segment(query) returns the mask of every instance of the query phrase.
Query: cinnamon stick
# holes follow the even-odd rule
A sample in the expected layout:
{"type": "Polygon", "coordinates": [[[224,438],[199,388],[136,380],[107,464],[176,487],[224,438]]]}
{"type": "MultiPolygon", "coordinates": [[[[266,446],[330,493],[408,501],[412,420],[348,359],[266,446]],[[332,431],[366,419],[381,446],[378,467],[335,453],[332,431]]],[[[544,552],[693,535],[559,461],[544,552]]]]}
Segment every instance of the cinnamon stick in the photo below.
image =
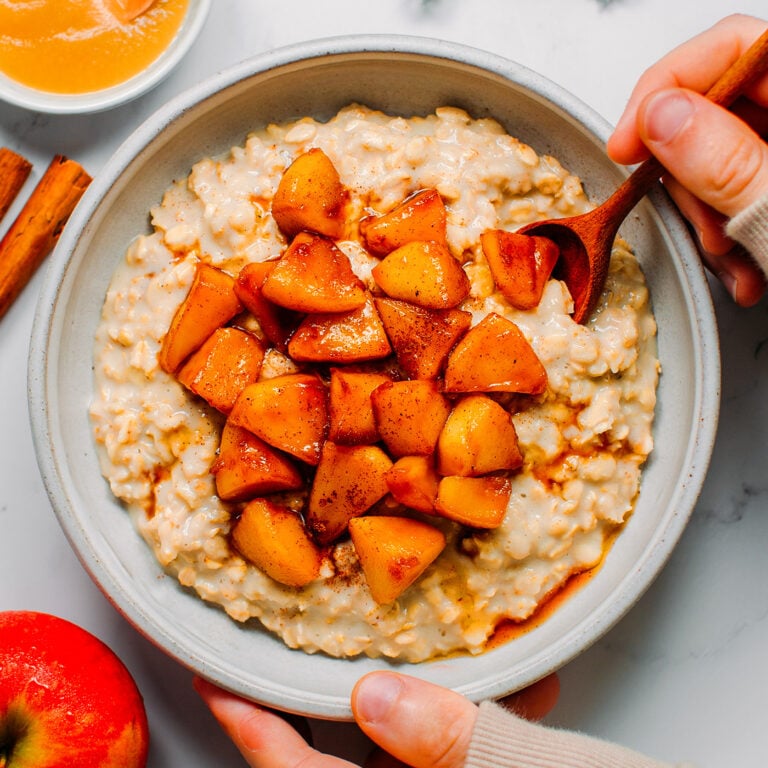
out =
{"type": "Polygon", "coordinates": [[[4,315],[54,246],[69,216],[92,179],[78,163],[60,154],[53,158],[24,207],[0,243],[0,318],[4,315]]]}
{"type": "Polygon", "coordinates": [[[29,175],[33,165],[22,156],[5,147],[0,147],[0,219],[2,219],[19,193],[29,175]]]}

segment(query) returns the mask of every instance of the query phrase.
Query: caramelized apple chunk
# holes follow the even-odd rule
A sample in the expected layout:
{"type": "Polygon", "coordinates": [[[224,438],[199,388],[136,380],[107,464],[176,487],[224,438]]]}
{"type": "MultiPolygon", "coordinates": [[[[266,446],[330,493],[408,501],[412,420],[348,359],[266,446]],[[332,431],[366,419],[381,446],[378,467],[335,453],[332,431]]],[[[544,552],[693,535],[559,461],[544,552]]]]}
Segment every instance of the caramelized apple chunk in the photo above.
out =
{"type": "Polygon", "coordinates": [[[218,495],[222,500],[239,502],[253,497],[282,491],[297,490],[303,486],[303,478],[295,466],[288,457],[273,449],[249,431],[228,421],[223,428],[218,457],[210,469],[214,475],[218,495]]]}
{"type": "Polygon", "coordinates": [[[445,548],[446,538],[440,530],[426,523],[405,517],[383,516],[357,517],[350,522],[350,534],[372,597],[378,604],[388,604],[395,600],[423,574],[445,548]]]}
{"type": "Polygon", "coordinates": [[[252,334],[233,327],[217,328],[212,335],[190,356],[177,373],[178,380],[191,391],[208,402],[211,406],[224,413],[230,412],[238,396],[243,389],[258,379],[264,357],[264,350],[258,339],[252,334]]]}
{"type": "Polygon", "coordinates": [[[287,343],[303,316],[275,304],[264,297],[262,287],[267,276],[277,261],[249,263],[240,270],[235,282],[234,289],[237,296],[246,309],[252,314],[257,321],[265,338],[279,350],[285,352],[287,348],[287,343]]]}
{"type": "Polygon", "coordinates": [[[471,313],[458,309],[432,310],[394,299],[376,298],[375,303],[399,364],[405,374],[412,379],[436,379],[441,373],[448,355],[456,343],[469,328],[471,323],[471,313]]]}
{"type": "Polygon", "coordinates": [[[523,460],[519,449],[516,431],[510,415],[503,407],[486,395],[469,395],[455,404],[439,436],[437,448],[437,468],[441,475],[477,476],[503,470],[512,470],[521,466],[523,460]]]}
{"type": "Polygon", "coordinates": [[[539,305],[547,282],[559,257],[559,247],[551,240],[544,237],[534,236],[501,230],[488,230],[481,235],[482,249],[497,287],[512,306],[522,310],[531,310],[539,305]]]}
{"type": "Polygon", "coordinates": [[[404,300],[416,305],[432,309],[447,309],[455,307],[468,296],[470,289],[469,277],[444,244],[428,241],[414,241],[406,244],[392,252],[373,268],[372,273],[374,279],[383,292],[392,298],[404,300]]]}
{"type": "Polygon", "coordinates": [[[272,446],[292,455],[310,465],[316,465],[320,458],[320,451],[327,432],[328,422],[327,389],[321,379],[314,375],[301,373],[284,375],[259,381],[249,386],[240,394],[229,416],[231,422],[250,431],[272,446]]]}
{"type": "Polygon", "coordinates": [[[450,411],[450,404],[439,390],[436,382],[429,380],[407,380],[384,383],[372,392],[371,399],[375,418],[379,433],[391,454],[397,457],[409,455],[429,455],[433,453],[440,433],[450,411]]]}
{"type": "Polygon", "coordinates": [[[301,231],[294,239],[291,244],[267,275],[261,289],[263,296],[270,301],[285,308],[299,312],[311,313],[343,312],[361,308],[366,300],[366,292],[362,282],[353,274],[348,257],[329,239],[301,231]]]}
{"type": "Polygon", "coordinates": [[[434,509],[434,504],[437,496],[439,477],[435,470],[432,458],[427,456],[404,456],[397,460],[385,477],[390,492],[395,500],[407,507],[425,513],[431,513],[434,509]]]}
{"type": "Polygon", "coordinates": [[[329,389],[329,414],[330,422],[328,439],[340,444],[371,444],[379,441],[380,437],[375,421],[371,399],[371,394],[378,386],[392,380],[386,373],[351,371],[340,368],[332,368],[329,389]]]}
{"type": "Polygon", "coordinates": [[[372,253],[380,256],[385,255],[410,242],[419,241],[433,241],[446,245],[446,210],[442,198],[436,189],[430,188],[415,193],[407,198],[389,212],[380,216],[369,216],[361,220],[360,229],[368,250],[372,253]]]}
{"type": "Polygon", "coordinates": [[[511,480],[502,476],[489,475],[481,477],[446,476],[440,479],[434,513],[468,527],[487,529],[497,528],[504,520],[511,493],[511,480]]]}
{"type": "Polygon", "coordinates": [[[240,554],[277,582],[290,587],[300,588],[319,578],[322,562],[322,552],[311,538],[299,516],[290,509],[259,497],[247,503],[232,530],[232,540],[240,554]]]}
{"type": "Polygon", "coordinates": [[[311,490],[307,511],[307,524],[320,544],[329,544],[345,532],[350,520],[363,514],[386,494],[388,490],[385,475],[392,465],[392,461],[380,447],[374,445],[358,446],[343,446],[327,440],[324,445],[311,490]]]}
{"type": "Polygon", "coordinates": [[[234,278],[223,271],[199,261],[189,292],[176,311],[162,343],[159,355],[159,362],[162,369],[169,373],[174,373],[189,355],[201,346],[206,339],[218,328],[226,324],[242,310],[242,306],[234,291],[234,278]]]}
{"type": "Polygon", "coordinates": [[[272,202],[272,214],[278,226],[287,236],[292,237],[302,231],[308,230],[338,240],[344,233],[344,211],[347,199],[347,193],[340,179],[338,172],[329,157],[320,148],[313,148],[297,157],[284,173],[280,181],[272,202]]]}
{"type": "Polygon", "coordinates": [[[306,362],[323,362],[336,364],[360,362],[385,358],[391,354],[391,347],[377,310],[371,297],[369,295],[366,302],[361,308],[349,312],[307,315],[293,335],[288,346],[289,355],[295,360],[306,362]]]}
{"type": "Polygon", "coordinates": [[[533,349],[515,323],[495,313],[491,313],[467,332],[450,354],[446,365],[444,391],[449,392],[513,392],[527,394],[540,394],[546,389],[547,381],[546,371],[533,349]]]}

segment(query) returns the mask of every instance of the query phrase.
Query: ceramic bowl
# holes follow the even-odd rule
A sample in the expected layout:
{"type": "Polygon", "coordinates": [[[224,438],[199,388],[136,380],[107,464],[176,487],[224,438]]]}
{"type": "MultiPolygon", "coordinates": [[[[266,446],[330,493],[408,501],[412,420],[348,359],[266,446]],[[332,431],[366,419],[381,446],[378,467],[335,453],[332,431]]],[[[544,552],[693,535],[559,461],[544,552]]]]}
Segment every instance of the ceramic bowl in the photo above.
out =
{"type": "Polygon", "coordinates": [[[173,70],[190,48],[200,33],[211,6],[211,0],[190,0],[186,15],[178,32],[164,52],[144,70],[120,84],[96,91],[74,94],[63,94],[44,91],[26,86],[0,73],[0,100],[35,111],[56,114],[94,113],[120,105],[140,96],[157,85],[173,70]]]}
{"type": "Polygon", "coordinates": [[[659,329],[658,348],[663,369],[655,424],[656,448],[647,465],[636,510],[595,576],[541,624],[517,639],[475,657],[460,656],[414,665],[367,659],[343,660],[291,650],[262,630],[245,629],[165,576],[102,478],[88,416],[93,340],[106,288],[129,240],[148,226],[147,212],[174,179],[185,176],[196,159],[227,151],[255,127],[308,114],[325,119],[353,100],[393,113],[417,115],[446,104],[463,107],[476,117],[493,116],[539,152],[552,154],[583,179],[589,194],[602,200],[626,175],[607,159],[603,146],[610,126],[571,95],[527,68],[487,53],[439,41],[405,37],[373,36],[328,39],[273,51],[220,74],[174,100],[140,127],[97,175],[65,229],[44,284],[34,327],[30,367],[30,404],[36,448],[43,477],[59,521],[86,569],[110,600],[138,630],[188,668],[244,696],[281,709],[329,719],[350,719],[349,691],[364,672],[392,667],[460,691],[473,700],[504,695],[527,685],[567,662],[597,640],[631,607],[661,569],[684,528],[701,487],[714,440],[719,400],[719,353],[713,311],[704,272],[684,225],[660,189],[637,207],[622,231],[635,247],[648,278],[659,329]]]}

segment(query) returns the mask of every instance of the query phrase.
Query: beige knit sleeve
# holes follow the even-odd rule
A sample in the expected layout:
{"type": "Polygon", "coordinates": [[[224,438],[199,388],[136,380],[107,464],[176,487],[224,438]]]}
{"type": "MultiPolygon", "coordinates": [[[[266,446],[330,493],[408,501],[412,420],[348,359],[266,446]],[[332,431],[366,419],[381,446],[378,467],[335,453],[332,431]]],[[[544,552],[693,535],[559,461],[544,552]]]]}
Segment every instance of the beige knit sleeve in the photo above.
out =
{"type": "Polygon", "coordinates": [[[768,276],[768,191],[750,206],[729,221],[726,226],[726,234],[731,238],[745,247],[762,269],[764,273],[768,276]]]}
{"type": "Polygon", "coordinates": [[[519,718],[500,706],[489,702],[480,704],[480,711],[469,748],[465,768],[672,768],[670,764],[660,762],[619,746],[574,732],[555,729],[535,724],[519,718]]]}

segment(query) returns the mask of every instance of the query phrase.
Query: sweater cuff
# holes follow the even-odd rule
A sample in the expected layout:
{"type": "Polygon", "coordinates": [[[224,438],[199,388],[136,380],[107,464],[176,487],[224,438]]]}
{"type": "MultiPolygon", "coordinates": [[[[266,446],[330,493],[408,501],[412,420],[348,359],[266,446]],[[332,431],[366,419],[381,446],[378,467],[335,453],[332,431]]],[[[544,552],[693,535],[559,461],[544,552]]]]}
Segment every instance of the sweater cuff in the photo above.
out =
{"type": "Polygon", "coordinates": [[[745,247],[766,275],[768,275],[768,191],[764,195],[743,211],[738,214],[729,221],[726,226],[726,234],[731,238],[745,247]]]}
{"type": "Polygon", "coordinates": [[[673,768],[668,764],[662,763],[625,748],[573,732],[555,729],[532,723],[516,716],[499,705],[484,701],[480,706],[480,712],[474,729],[464,768],[673,768]]]}

